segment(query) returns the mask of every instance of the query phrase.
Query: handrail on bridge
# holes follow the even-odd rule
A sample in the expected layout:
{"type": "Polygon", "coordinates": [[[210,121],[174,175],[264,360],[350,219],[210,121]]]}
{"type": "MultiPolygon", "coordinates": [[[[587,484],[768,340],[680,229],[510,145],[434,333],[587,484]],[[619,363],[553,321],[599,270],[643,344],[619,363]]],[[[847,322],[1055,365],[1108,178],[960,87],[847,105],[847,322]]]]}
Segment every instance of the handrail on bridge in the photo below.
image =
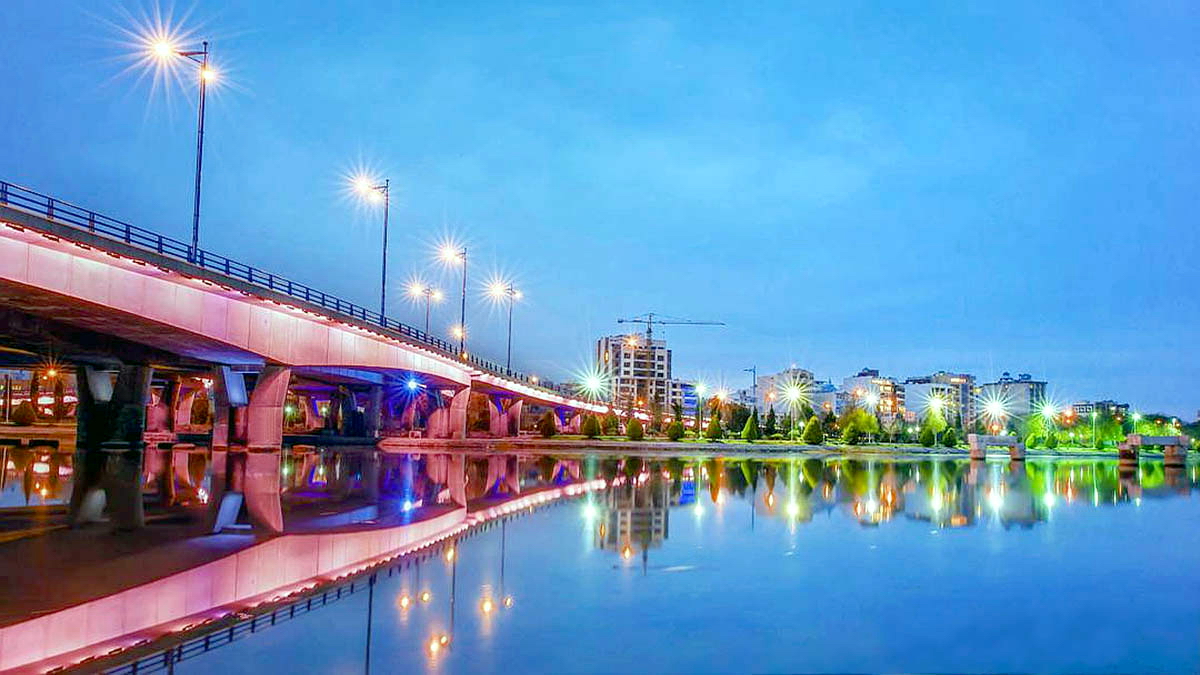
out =
{"type": "Polygon", "coordinates": [[[450,342],[356,304],[302,284],[203,249],[196,249],[194,256],[189,245],[181,241],[95,212],[6,181],[0,181],[0,203],[33,213],[80,231],[114,240],[256,286],[319,306],[325,310],[374,325],[435,350],[457,361],[466,363],[493,374],[509,378],[550,393],[558,393],[538,385],[527,375],[469,354],[463,359],[450,342]]]}

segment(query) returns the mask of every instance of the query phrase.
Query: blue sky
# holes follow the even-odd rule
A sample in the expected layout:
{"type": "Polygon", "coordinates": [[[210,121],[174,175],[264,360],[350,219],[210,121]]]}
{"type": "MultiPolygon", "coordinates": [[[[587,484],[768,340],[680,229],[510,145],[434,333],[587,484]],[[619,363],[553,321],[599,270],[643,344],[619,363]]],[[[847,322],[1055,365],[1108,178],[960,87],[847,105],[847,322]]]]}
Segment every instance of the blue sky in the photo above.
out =
{"type": "MultiPolygon", "coordinates": [[[[587,362],[596,336],[619,331],[614,319],[647,311],[728,322],[727,328],[667,328],[678,374],[743,385],[750,364],[765,372],[794,362],[837,380],[867,365],[901,378],[940,369],[969,371],[986,380],[1005,370],[1047,379],[1059,399],[1111,397],[1192,419],[1199,405],[1197,282],[1200,110],[1198,7],[1190,3],[757,3],[746,9],[727,3],[338,3],[297,0],[281,15],[277,3],[216,1],[162,8],[213,44],[216,65],[229,81],[209,101],[202,244],[372,306],[378,296],[379,218],[344,197],[340,176],[361,163],[392,179],[396,198],[392,213],[393,314],[420,325],[423,315],[399,299],[405,279],[417,274],[453,290],[454,277],[428,263],[432,244],[450,232],[471,244],[473,288],[494,272],[510,274],[527,295],[515,313],[514,362],[527,371],[558,378],[587,362]]],[[[154,5],[12,0],[1,4],[0,177],[184,238],[191,219],[194,100],[185,86],[154,90],[130,66],[121,28],[154,11],[154,5]]],[[[474,351],[503,358],[504,323],[473,291],[468,320],[474,351]]],[[[449,302],[435,311],[434,326],[443,330],[456,320],[449,302]]]]}

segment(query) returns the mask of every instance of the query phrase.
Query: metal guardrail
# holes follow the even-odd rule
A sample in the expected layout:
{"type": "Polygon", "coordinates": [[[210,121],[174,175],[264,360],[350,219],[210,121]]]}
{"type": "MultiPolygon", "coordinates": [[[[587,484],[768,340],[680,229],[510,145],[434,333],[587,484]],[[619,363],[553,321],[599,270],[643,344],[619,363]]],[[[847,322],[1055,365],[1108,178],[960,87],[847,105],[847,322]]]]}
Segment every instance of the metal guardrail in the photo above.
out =
{"type": "Polygon", "coordinates": [[[454,359],[493,374],[508,378],[550,393],[558,393],[538,385],[527,375],[473,355],[461,358],[455,346],[449,342],[379,313],[308,286],[203,249],[192,251],[190,246],[182,241],[118,220],[9,182],[0,181],[0,203],[32,213],[84,232],[120,242],[205,269],[211,272],[310,303],[330,312],[342,315],[377,326],[454,359]]]}
{"type": "Polygon", "coordinates": [[[107,675],[135,675],[139,673],[174,672],[175,664],[222,647],[267,628],[303,615],[369,588],[375,581],[375,572],[365,578],[359,579],[263,614],[256,615],[229,626],[186,641],[155,654],[103,671],[107,675]]]}

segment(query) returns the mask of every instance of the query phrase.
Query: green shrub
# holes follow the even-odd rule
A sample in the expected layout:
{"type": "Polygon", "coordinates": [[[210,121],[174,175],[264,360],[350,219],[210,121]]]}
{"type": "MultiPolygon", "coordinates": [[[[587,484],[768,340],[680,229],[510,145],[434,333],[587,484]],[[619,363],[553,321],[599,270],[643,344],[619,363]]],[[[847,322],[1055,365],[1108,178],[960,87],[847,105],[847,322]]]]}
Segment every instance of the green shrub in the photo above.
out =
{"type": "Polygon", "coordinates": [[[604,417],[601,422],[602,432],[606,435],[613,435],[617,433],[619,429],[619,420],[615,414],[610,411],[604,417]]]}
{"type": "Polygon", "coordinates": [[[821,420],[814,415],[809,418],[802,435],[802,439],[805,444],[812,445],[818,445],[824,442],[824,432],[821,420]]]}
{"type": "Polygon", "coordinates": [[[718,415],[714,415],[709,421],[704,433],[705,438],[709,440],[716,440],[723,437],[723,432],[718,415]]]}
{"type": "Polygon", "coordinates": [[[537,423],[537,429],[543,438],[549,438],[553,436],[557,433],[557,427],[554,412],[548,410],[540,417],[537,423]]]}
{"type": "Polygon", "coordinates": [[[1048,449],[1054,449],[1058,447],[1058,439],[1057,434],[1053,433],[1049,433],[1046,439],[1045,446],[1048,449]]]}
{"type": "Polygon", "coordinates": [[[629,440],[636,441],[641,441],[644,437],[644,429],[642,423],[635,417],[630,419],[626,426],[626,434],[629,440]]]}
{"type": "Polygon", "coordinates": [[[666,436],[669,441],[679,441],[684,437],[685,429],[682,422],[676,421],[668,425],[665,432],[666,436]]]}
{"type": "Polygon", "coordinates": [[[584,419],[581,425],[580,432],[587,438],[591,439],[600,435],[601,431],[600,423],[596,416],[589,414],[584,419]]]}
{"type": "Polygon", "coordinates": [[[932,448],[935,444],[935,434],[932,428],[928,426],[924,426],[920,432],[917,441],[919,445],[928,448],[932,448]]]}
{"type": "Polygon", "coordinates": [[[22,401],[13,411],[11,417],[12,423],[16,426],[29,426],[34,424],[36,417],[34,408],[29,401],[22,401]]]}
{"type": "Polygon", "coordinates": [[[761,435],[759,427],[757,410],[755,409],[745,423],[741,432],[741,439],[752,442],[761,438],[761,435]]]}
{"type": "Polygon", "coordinates": [[[786,436],[782,433],[775,433],[768,436],[768,440],[774,440],[778,441],[785,440],[786,436]]]}
{"type": "Polygon", "coordinates": [[[956,429],[952,427],[945,431],[942,437],[942,443],[945,447],[952,448],[956,447],[958,443],[958,438],[956,429]]]}

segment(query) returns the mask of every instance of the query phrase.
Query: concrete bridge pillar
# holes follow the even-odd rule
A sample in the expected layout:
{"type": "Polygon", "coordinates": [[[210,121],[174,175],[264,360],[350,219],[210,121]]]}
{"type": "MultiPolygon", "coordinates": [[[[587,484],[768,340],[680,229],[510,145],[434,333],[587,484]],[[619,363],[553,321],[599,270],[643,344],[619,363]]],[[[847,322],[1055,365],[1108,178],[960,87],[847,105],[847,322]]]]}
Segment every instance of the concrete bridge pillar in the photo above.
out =
{"type": "Polygon", "coordinates": [[[507,412],[504,405],[505,401],[505,397],[492,394],[488,396],[489,406],[488,410],[489,414],[489,433],[493,438],[508,437],[508,423],[507,412]]]}
{"type": "Polygon", "coordinates": [[[203,389],[203,385],[194,378],[181,378],[174,388],[173,399],[170,404],[172,412],[171,429],[177,433],[191,428],[192,412],[197,394],[203,389]]]}
{"type": "Polygon", "coordinates": [[[519,436],[521,429],[524,401],[521,399],[516,399],[510,405],[507,412],[507,435],[512,436],[519,436]]]}
{"type": "Polygon", "coordinates": [[[242,375],[220,367],[217,385],[214,390],[218,415],[214,420],[212,462],[212,511],[210,515],[211,531],[216,532],[235,523],[244,502],[252,527],[275,534],[283,531],[283,519],[280,498],[280,469],[285,401],[292,370],[278,366],[267,366],[260,374],[252,392],[247,396],[242,375]]]}
{"type": "Polygon", "coordinates": [[[447,412],[448,418],[445,438],[458,439],[467,439],[467,430],[468,408],[472,388],[468,386],[455,393],[451,399],[447,412]]]}
{"type": "Polygon", "coordinates": [[[372,385],[366,397],[365,414],[365,432],[368,437],[378,438],[381,434],[384,412],[384,388],[379,385],[372,385]]]}
{"type": "Polygon", "coordinates": [[[151,367],[126,364],[120,367],[114,379],[110,373],[85,366],[79,367],[75,465],[76,471],[69,507],[69,521],[75,525],[99,520],[106,505],[116,530],[138,529],[144,525],[142,494],[146,408],[150,400],[151,367]]]}

